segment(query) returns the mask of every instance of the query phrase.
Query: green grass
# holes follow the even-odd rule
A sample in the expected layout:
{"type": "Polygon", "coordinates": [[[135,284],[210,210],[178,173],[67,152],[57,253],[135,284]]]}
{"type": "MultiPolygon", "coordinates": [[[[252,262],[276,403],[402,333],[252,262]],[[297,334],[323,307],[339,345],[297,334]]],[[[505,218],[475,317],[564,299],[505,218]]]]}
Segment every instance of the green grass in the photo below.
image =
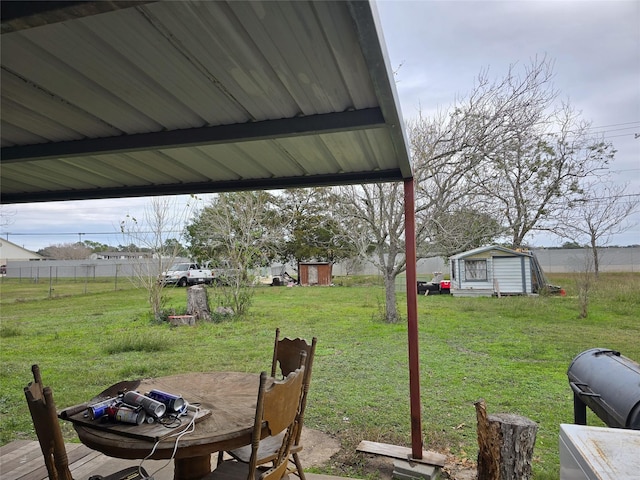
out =
{"type": "MultiPolygon", "coordinates": [[[[30,284],[4,279],[0,285],[0,443],[35,437],[22,390],[30,378],[30,364],[39,363],[45,383],[53,387],[58,407],[81,403],[116,381],[186,372],[225,370],[257,372],[269,368],[275,327],[280,327],[285,336],[319,337],[305,425],[337,436],[342,441],[342,452],[320,473],[365,476],[364,460],[354,449],[362,439],[410,445],[410,425],[406,323],[389,325],[380,321],[385,294],[377,279],[365,278],[366,286],[351,278],[339,281],[346,286],[307,288],[257,287],[251,312],[245,319],[176,328],[150,321],[145,293],[122,281],[115,292],[113,282],[90,284],[59,281],[51,299],[41,284],[30,284]]],[[[551,280],[567,289],[567,297],[454,298],[449,296],[418,296],[422,424],[425,447],[474,462],[477,452],[474,401],[484,397],[489,413],[507,412],[525,416],[539,423],[533,468],[535,480],[559,477],[558,440],[559,424],[573,422],[573,404],[566,373],[571,360],[580,352],[593,347],[610,347],[633,359],[640,360],[640,274],[608,274],[602,276],[590,298],[589,317],[579,321],[575,280],[570,276],[553,276],[551,280]]],[[[167,289],[168,308],[185,309],[186,289],[167,289]]],[[[64,422],[63,429],[67,441],[78,441],[72,428],[64,422]]],[[[600,425],[599,420],[589,412],[589,424],[600,425]]],[[[404,311],[404,295],[399,296],[400,307],[404,311]]]]}

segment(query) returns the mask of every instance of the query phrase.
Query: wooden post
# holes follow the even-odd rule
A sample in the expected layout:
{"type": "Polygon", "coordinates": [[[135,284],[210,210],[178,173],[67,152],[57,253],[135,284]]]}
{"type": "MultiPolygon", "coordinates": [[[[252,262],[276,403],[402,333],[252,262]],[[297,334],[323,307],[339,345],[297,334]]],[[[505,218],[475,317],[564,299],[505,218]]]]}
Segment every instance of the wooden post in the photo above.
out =
{"type": "Polygon", "coordinates": [[[187,314],[195,316],[197,320],[202,320],[211,321],[211,316],[208,303],[207,289],[201,285],[198,285],[187,288],[187,314]]]}
{"type": "Polygon", "coordinates": [[[479,448],[478,459],[478,480],[508,480],[512,479],[527,480],[531,478],[531,464],[538,425],[536,423],[524,417],[511,414],[499,414],[487,415],[485,401],[481,399],[475,403],[478,427],[477,431],[479,448]]]}

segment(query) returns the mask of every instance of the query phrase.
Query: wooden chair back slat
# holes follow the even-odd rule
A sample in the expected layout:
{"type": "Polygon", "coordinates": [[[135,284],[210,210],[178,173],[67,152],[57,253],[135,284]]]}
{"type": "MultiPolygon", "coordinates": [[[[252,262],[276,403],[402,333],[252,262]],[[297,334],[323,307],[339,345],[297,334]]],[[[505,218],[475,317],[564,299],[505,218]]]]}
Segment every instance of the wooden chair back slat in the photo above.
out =
{"type": "MultiPolygon", "coordinates": [[[[300,441],[304,416],[311,379],[311,372],[317,341],[315,336],[310,344],[299,338],[294,339],[280,338],[280,329],[278,328],[275,336],[271,369],[271,377],[277,378],[278,370],[284,378],[304,366],[302,379],[300,403],[292,428],[287,429],[285,443],[280,444],[282,436],[277,436],[281,427],[287,421],[281,420],[277,427],[273,418],[270,423],[270,436],[259,443],[259,449],[243,447],[228,452],[237,460],[249,464],[262,464],[274,462],[271,469],[261,475],[260,479],[265,480],[280,479],[285,472],[297,474],[301,480],[305,480],[304,474],[298,454],[302,449],[300,441]],[[289,454],[295,464],[295,469],[287,464],[289,454]]],[[[283,403],[277,399],[274,403],[274,409],[283,408],[283,403]]],[[[218,465],[224,464],[222,451],[218,456],[218,465]]],[[[265,405],[265,416],[270,416],[269,407],[265,405]]],[[[274,412],[273,417],[277,418],[278,414],[274,412]]]]}
{"type": "MultiPolygon", "coordinates": [[[[32,370],[34,381],[29,383],[24,389],[25,396],[45,462],[46,469],[50,480],[73,480],[69,466],[69,461],[53,397],[53,390],[49,387],[44,387],[38,365],[33,365],[32,370]]],[[[146,470],[140,466],[136,467],[130,467],[102,478],[106,480],[121,480],[127,478],[131,479],[148,477],[146,470]]]]}
{"type": "Polygon", "coordinates": [[[25,395],[32,418],[37,437],[43,454],[49,478],[53,480],[73,480],[69,468],[69,464],[61,429],[58,422],[57,413],[54,402],[52,389],[48,387],[43,387],[39,369],[36,364],[31,368],[35,379],[24,388],[25,395]]]}
{"type": "Polygon", "coordinates": [[[280,373],[283,378],[298,368],[300,359],[300,352],[304,351],[307,356],[305,367],[308,373],[310,370],[308,364],[315,350],[315,342],[318,340],[314,337],[311,345],[307,343],[304,339],[298,338],[293,339],[287,338],[280,339],[280,330],[278,327],[276,334],[274,345],[274,349],[271,372],[271,377],[276,377],[279,368],[280,373]]]}
{"type": "Polygon", "coordinates": [[[259,480],[278,480],[282,479],[287,472],[288,462],[281,462],[278,467],[273,467],[266,471],[260,475],[259,480]]]}
{"type": "Polygon", "coordinates": [[[279,366],[281,374],[284,376],[298,368],[300,364],[300,351],[306,352],[305,369],[305,377],[303,381],[303,392],[294,443],[297,446],[300,442],[308,394],[310,387],[312,370],[315,353],[317,338],[313,336],[311,344],[300,338],[291,339],[287,338],[280,339],[280,329],[277,327],[275,337],[271,376],[275,377],[279,366]]]}
{"type": "Polygon", "coordinates": [[[270,435],[276,435],[285,431],[277,457],[273,460],[273,466],[268,471],[263,473],[259,478],[265,480],[280,479],[286,473],[289,452],[293,443],[294,437],[295,422],[299,411],[302,392],[302,384],[304,376],[304,365],[297,370],[291,373],[284,380],[277,380],[267,388],[267,372],[261,372],[251,447],[251,455],[248,467],[247,479],[254,479],[259,462],[258,453],[263,423],[266,422],[270,435]]]}
{"type": "Polygon", "coordinates": [[[278,381],[273,384],[265,393],[263,418],[268,424],[270,435],[275,436],[287,428],[293,423],[299,412],[301,394],[302,390],[304,365],[298,371],[292,372],[282,382],[278,381]],[[291,375],[295,378],[290,379],[291,375]]]}

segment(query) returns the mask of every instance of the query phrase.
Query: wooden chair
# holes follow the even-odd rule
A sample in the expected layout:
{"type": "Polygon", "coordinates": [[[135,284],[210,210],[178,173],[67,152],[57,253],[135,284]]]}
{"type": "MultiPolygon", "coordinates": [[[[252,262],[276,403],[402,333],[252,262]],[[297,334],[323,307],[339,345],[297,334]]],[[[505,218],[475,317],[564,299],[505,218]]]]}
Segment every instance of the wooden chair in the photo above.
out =
{"type": "Polygon", "coordinates": [[[261,374],[249,461],[247,463],[234,460],[224,461],[218,464],[217,468],[201,480],[281,480],[287,472],[289,453],[295,439],[296,423],[299,413],[305,368],[303,366],[291,373],[283,380],[275,380],[271,386],[266,389],[267,377],[266,371],[261,374]],[[280,438],[280,444],[271,460],[271,467],[259,469],[260,464],[258,454],[261,442],[261,430],[265,421],[271,438],[280,438]]]}
{"type": "MultiPolygon", "coordinates": [[[[291,448],[291,455],[294,467],[289,468],[289,473],[295,474],[302,480],[306,480],[304,474],[299,455],[303,448],[300,440],[308,394],[310,387],[312,367],[317,340],[314,336],[310,345],[302,338],[291,339],[287,338],[280,339],[280,329],[278,328],[275,335],[273,359],[272,360],[271,376],[275,378],[278,370],[284,377],[299,367],[301,360],[301,351],[306,354],[304,363],[305,369],[301,407],[297,418],[294,442],[291,448]]],[[[281,440],[275,436],[262,439],[258,453],[258,465],[270,462],[273,458],[277,451],[281,440]]],[[[249,463],[251,451],[248,447],[243,447],[227,453],[241,462],[249,463]]],[[[223,458],[220,454],[219,461],[223,458]]]]}
{"type": "MultiPolygon", "coordinates": [[[[73,480],[69,467],[69,463],[53,397],[53,393],[51,387],[44,387],[38,365],[33,365],[32,370],[34,381],[29,383],[24,389],[27,402],[41,449],[43,454],[48,475],[51,480],[73,480]]],[[[111,480],[145,478],[149,476],[142,467],[130,467],[105,477],[98,477],[104,480],[111,480]]]]}

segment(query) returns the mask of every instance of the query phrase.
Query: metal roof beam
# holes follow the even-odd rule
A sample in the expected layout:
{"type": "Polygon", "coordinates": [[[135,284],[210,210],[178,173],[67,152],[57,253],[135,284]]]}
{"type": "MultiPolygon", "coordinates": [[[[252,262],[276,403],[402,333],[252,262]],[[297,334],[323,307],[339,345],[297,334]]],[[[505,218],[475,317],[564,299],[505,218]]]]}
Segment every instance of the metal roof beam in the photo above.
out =
{"type": "Polygon", "coordinates": [[[379,107],[366,109],[274,120],[228,125],[206,127],[81,140],[7,147],[2,148],[0,154],[3,164],[59,158],[67,158],[116,153],[210,145],[292,137],[328,133],[385,127],[384,119],[379,107]]]}
{"type": "Polygon", "coordinates": [[[131,186],[82,190],[43,191],[7,194],[0,192],[0,203],[5,204],[57,201],[152,196],[185,194],[198,193],[217,193],[230,191],[255,190],[264,190],[357,184],[402,181],[402,172],[398,169],[383,170],[297,177],[292,177],[261,179],[245,179],[229,181],[184,183],[184,184],[131,186]]]}

